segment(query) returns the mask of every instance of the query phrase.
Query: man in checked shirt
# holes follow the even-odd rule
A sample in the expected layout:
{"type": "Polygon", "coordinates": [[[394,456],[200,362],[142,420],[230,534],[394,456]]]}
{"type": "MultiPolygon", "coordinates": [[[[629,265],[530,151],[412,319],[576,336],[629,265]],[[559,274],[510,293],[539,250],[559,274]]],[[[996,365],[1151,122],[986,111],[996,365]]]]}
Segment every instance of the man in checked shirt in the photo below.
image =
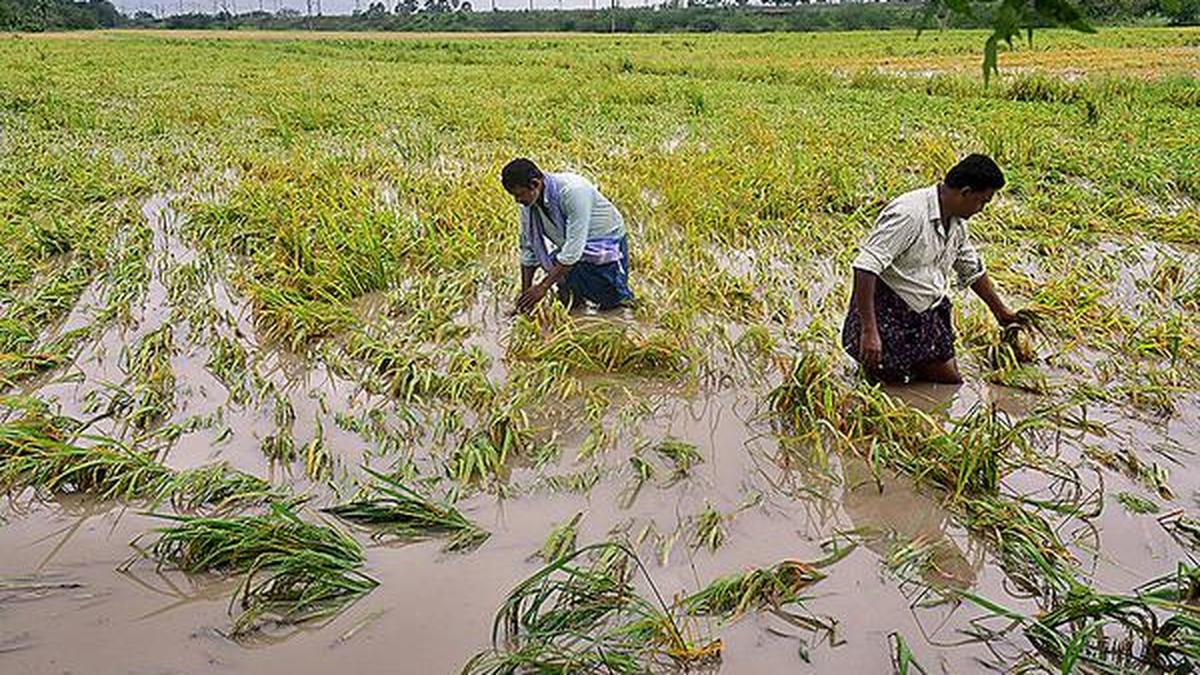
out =
{"type": "Polygon", "coordinates": [[[950,293],[952,287],[970,288],[984,301],[1002,327],[1020,320],[997,294],[968,235],[965,221],[983,209],[1005,182],[1003,174],[991,157],[972,153],[950,169],[941,183],[903,194],[885,207],[868,236],[863,240],[854,263],[854,287],[842,334],[843,346],[864,368],[870,377],[894,383],[907,383],[915,380],[956,384],[962,381],[955,359],[950,293]]]}

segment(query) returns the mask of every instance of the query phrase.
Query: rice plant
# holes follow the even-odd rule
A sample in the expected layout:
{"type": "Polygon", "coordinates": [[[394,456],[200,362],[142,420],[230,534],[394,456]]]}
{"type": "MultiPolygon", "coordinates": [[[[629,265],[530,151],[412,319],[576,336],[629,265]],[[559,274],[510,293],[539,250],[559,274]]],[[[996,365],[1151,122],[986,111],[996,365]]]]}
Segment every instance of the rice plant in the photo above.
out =
{"type": "Polygon", "coordinates": [[[408,539],[420,539],[433,535],[449,535],[446,550],[467,551],[476,548],[491,535],[467,518],[453,505],[437,501],[418,493],[391,477],[363,468],[374,480],[365,494],[348,503],[326,508],[326,512],[348,521],[369,526],[376,531],[376,536],[392,536],[408,539]]]}
{"type": "Polygon", "coordinates": [[[825,574],[810,564],[795,560],[785,560],[770,567],[758,568],[716,579],[704,588],[681,599],[682,607],[690,614],[713,616],[735,619],[748,612],[768,608],[777,608],[801,602],[803,598],[802,593],[809,587],[824,578],[825,574]]]}
{"type": "Polygon", "coordinates": [[[1130,594],[1101,593],[1080,583],[1073,583],[1055,607],[1034,617],[1029,617],[973,593],[963,592],[961,596],[988,612],[989,616],[1009,621],[1011,626],[1019,627],[1039,654],[1063,672],[1081,671],[1111,673],[1138,671],[1190,672],[1200,660],[1200,614],[1194,606],[1200,575],[1194,567],[1180,565],[1176,572],[1153,579],[1130,594]]]}
{"type": "Polygon", "coordinates": [[[449,465],[449,475],[463,484],[482,484],[502,478],[507,469],[507,464],[510,458],[530,448],[531,436],[528,420],[520,401],[516,400],[489,410],[477,427],[452,454],[449,465]]]}
{"type": "Polygon", "coordinates": [[[688,442],[672,438],[667,438],[650,447],[652,451],[671,462],[673,469],[672,477],[677,480],[689,477],[694,466],[704,462],[703,457],[696,446],[688,442]]]}
{"type": "Polygon", "coordinates": [[[678,371],[690,361],[688,348],[678,340],[664,333],[637,335],[625,327],[605,322],[585,322],[556,316],[545,332],[532,320],[523,318],[518,321],[510,351],[519,357],[533,362],[550,361],[568,364],[576,370],[644,374],[678,371]]]}
{"type": "Polygon", "coordinates": [[[714,552],[725,542],[727,535],[725,524],[726,516],[707,503],[705,509],[698,515],[693,518],[693,532],[692,543],[694,548],[707,548],[710,552],[714,552]]]}
{"type": "Polygon", "coordinates": [[[234,470],[224,462],[176,472],[156,460],[156,453],[130,447],[110,438],[96,435],[80,435],[77,431],[78,424],[66,419],[34,415],[27,416],[0,425],[0,487],[11,492],[31,488],[45,494],[88,493],[100,499],[143,500],[153,505],[168,502],[180,511],[219,510],[283,499],[285,494],[262,479],[234,470]]]}
{"type": "Polygon", "coordinates": [[[677,614],[659,597],[648,574],[632,551],[620,544],[608,542],[582,547],[566,557],[556,559],[520,583],[506,598],[493,623],[493,648],[475,655],[462,670],[465,675],[528,672],[628,673],[669,672],[718,661],[722,642],[694,633],[693,625],[677,614]],[[648,599],[637,593],[631,582],[636,572],[651,589],[655,599],[648,599]]]}
{"type": "Polygon", "coordinates": [[[1160,509],[1156,503],[1150,500],[1135,494],[1128,492],[1120,492],[1115,495],[1116,501],[1122,505],[1128,513],[1135,515],[1148,515],[1158,513],[1160,509]]]}
{"type": "Polygon", "coordinates": [[[1017,321],[1003,327],[996,342],[989,347],[989,361],[995,370],[1010,370],[1037,361],[1037,350],[1033,342],[1034,334],[1042,333],[1043,318],[1034,310],[1026,308],[1017,311],[1017,321]]]}
{"type": "Polygon", "coordinates": [[[124,366],[133,385],[134,407],[129,415],[130,422],[137,428],[146,429],[167,417],[174,410],[175,378],[171,364],[171,356],[174,350],[173,333],[171,325],[165,325],[141,338],[127,355],[124,366]]]}
{"type": "Polygon", "coordinates": [[[364,561],[361,548],[350,536],[333,528],[304,521],[287,506],[275,503],[267,514],[223,519],[162,515],[176,524],[158,529],[149,553],[161,563],[189,573],[212,572],[240,575],[242,580],[235,596],[231,600],[231,611],[237,611],[232,633],[241,636],[260,628],[267,622],[290,624],[328,617],[373,589],[378,583],[360,570],[364,561]]]}
{"type": "Polygon", "coordinates": [[[571,518],[560,523],[551,530],[537,555],[542,561],[549,563],[572,554],[576,548],[576,541],[579,521],[583,518],[583,511],[577,513],[571,518]]]}
{"type": "Polygon", "coordinates": [[[263,438],[260,448],[264,455],[273,461],[286,464],[295,460],[299,456],[292,436],[287,430],[279,430],[263,438]]]}
{"type": "MultiPolygon", "coordinates": [[[[318,416],[312,437],[300,448],[298,455],[304,461],[305,475],[314,480],[318,480],[328,477],[333,471],[333,458],[326,444],[323,425],[318,416]]],[[[282,441],[283,447],[276,446],[270,449],[287,451],[286,441],[282,441]]]]}

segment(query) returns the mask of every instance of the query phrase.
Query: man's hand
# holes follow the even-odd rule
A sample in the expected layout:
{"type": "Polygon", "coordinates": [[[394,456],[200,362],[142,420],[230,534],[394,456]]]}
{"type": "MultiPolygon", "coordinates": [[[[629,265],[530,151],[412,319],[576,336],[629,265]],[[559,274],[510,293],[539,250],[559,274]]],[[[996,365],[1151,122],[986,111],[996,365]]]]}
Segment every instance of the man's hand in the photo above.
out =
{"type": "Polygon", "coordinates": [[[880,335],[877,328],[870,328],[864,327],[861,334],[860,341],[860,353],[862,358],[862,362],[868,371],[875,371],[879,369],[882,362],[882,343],[880,335]]]}
{"type": "Polygon", "coordinates": [[[1025,324],[1025,319],[1019,313],[1011,310],[1006,307],[1001,307],[993,313],[1000,327],[1004,327],[1015,324],[1025,324]]]}
{"type": "Polygon", "coordinates": [[[528,313],[543,299],[547,292],[547,288],[540,284],[534,284],[522,293],[517,300],[516,307],[517,311],[523,313],[528,313]]]}

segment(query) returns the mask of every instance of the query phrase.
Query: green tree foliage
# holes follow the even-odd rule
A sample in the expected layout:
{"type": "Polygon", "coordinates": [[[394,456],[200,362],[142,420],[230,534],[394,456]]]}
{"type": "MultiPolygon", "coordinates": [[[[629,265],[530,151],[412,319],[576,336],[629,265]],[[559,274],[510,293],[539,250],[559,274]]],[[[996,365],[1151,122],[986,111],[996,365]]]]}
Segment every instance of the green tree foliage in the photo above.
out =
{"type": "Polygon", "coordinates": [[[123,24],[125,20],[118,10],[107,0],[88,0],[84,2],[76,2],[72,0],[0,0],[0,30],[11,31],[37,31],[104,28],[116,27],[123,24]]]}
{"type": "Polygon", "coordinates": [[[972,19],[976,14],[975,7],[981,4],[991,10],[990,25],[993,33],[986,39],[982,66],[985,79],[998,72],[998,53],[1001,40],[1011,46],[1014,39],[1023,33],[1032,42],[1034,28],[1056,25],[1062,25],[1084,32],[1095,32],[1079,6],[1070,0],[1000,0],[999,4],[991,3],[973,3],[969,0],[929,0],[927,16],[935,14],[941,9],[972,19]]]}

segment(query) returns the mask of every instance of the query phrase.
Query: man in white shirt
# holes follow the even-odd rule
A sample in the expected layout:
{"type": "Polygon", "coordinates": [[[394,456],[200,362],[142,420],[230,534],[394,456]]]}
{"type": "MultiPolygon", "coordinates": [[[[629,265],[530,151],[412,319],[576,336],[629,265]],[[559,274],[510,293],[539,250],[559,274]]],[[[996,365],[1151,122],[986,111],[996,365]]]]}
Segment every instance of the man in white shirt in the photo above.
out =
{"type": "Polygon", "coordinates": [[[634,297],[628,286],[629,257],[627,238],[622,216],[613,204],[587,179],[572,173],[543,173],[531,160],[520,158],[511,161],[502,170],[502,184],[520,205],[520,241],[521,293],[516,302],[518,312],[531,311],[553,287],[557,287],[559,296],[568,306],[589,300],[603,310],[633,305],[634,297]],[[536,284],[534,278],[539,267],[544,274],[536,284]],[[549,250],[547,240],[557,248],[549,250]]]}
{"type": "Polygon", "coordinates": [[[971,154],[954,166],[941,183],[903,194],[885,207],[854,261],[854,288],[842,335],[843,347],[864,367],[869,376],[889,382],[923,381],[958,384],[962,381],[956,362],[949,293],[952,287],[970,288],[984,301],[1002,326],[1019,320],[997,294],[969,237],[965,221],[980,211],[1006,182],[1000,168],[987,155],[971,154]]]}

